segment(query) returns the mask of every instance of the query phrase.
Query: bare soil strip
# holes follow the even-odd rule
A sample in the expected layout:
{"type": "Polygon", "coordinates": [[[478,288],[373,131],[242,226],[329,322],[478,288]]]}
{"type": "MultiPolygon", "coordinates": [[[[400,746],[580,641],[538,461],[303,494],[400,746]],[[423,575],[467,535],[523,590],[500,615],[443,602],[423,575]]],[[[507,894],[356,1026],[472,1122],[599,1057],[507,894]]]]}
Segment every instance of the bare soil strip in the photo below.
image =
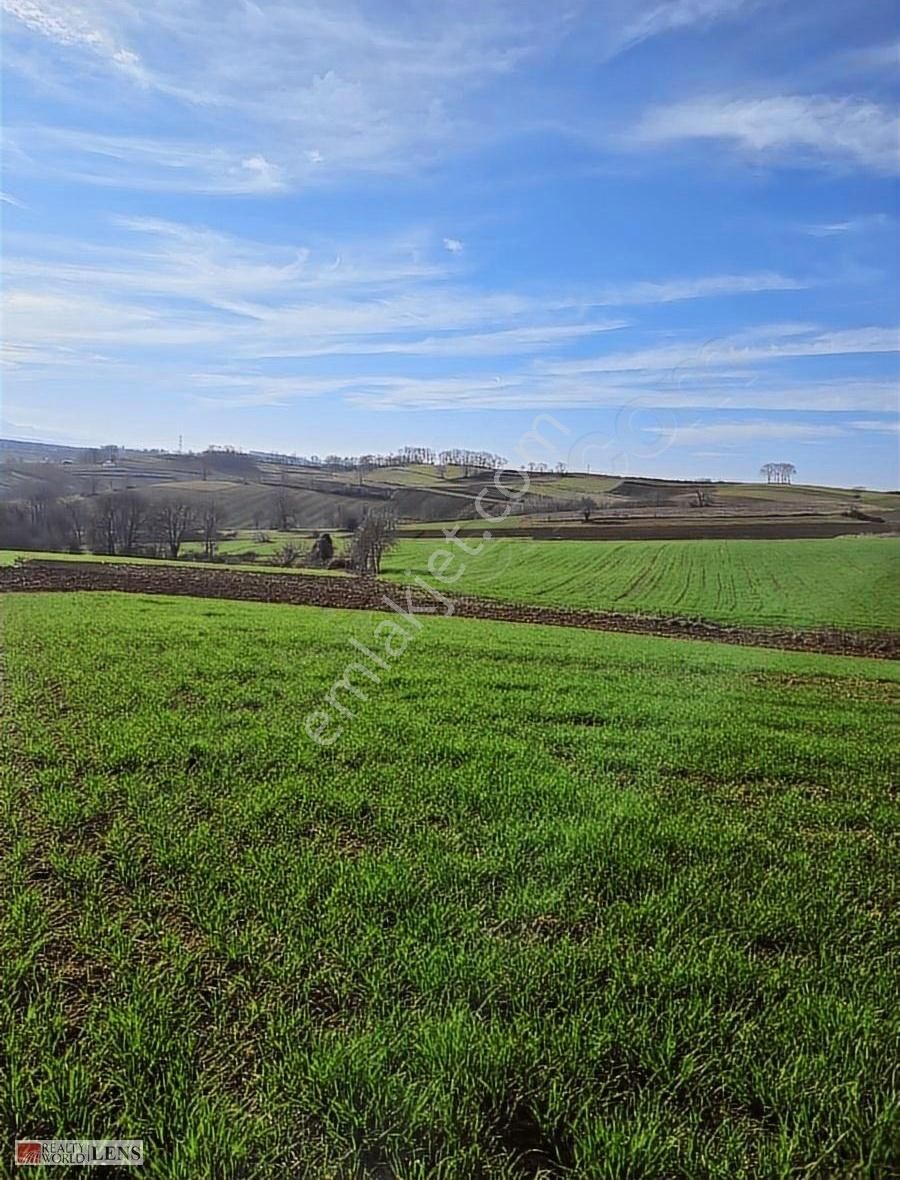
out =
{"type": "Polygon", "coordinates": [[[542,624],[821,653],[888,659],[900,659],[900,634],[758,628],[735,626],[697,619],[574,610],[502,602],[491,599],[443,594],[432,596],[419,587],[369,579],[296,574],[275,574],[185,567],[43,561],[35,560],[17,566],[0,568],[0,592],[77,591],[116,591],[302,605],[341,609],[392,610],[390,599],[399,610],[519,623],[542,624]]]}
{"type": "MultiPolygon", "coordinates": [[[[556,525],[552,522],[537,522],[523,526],[504,526],[493,534],[507,539],[524,537],[547,540],[615,540],[824,539],[847,535],[896,533],[897,525],[889,523],[862,523],[851,520],[824,520],[797,516],[779,516],[760,519],[752,516],[702,520],[694,522],[671,518],[645,519],[630,517],[615,521],[589,523],[567,522],[556,525]]],[[[424,526],[403,526],[402,535],[405,539],[430,539],[444,536],[442,529],[424,526]]],[[[465,525],[472,522],[463,521],[462,534],[466,531],[465,525]]],[[[490,529],[489,521],[483,525],[478,526],[490,529]]]]}

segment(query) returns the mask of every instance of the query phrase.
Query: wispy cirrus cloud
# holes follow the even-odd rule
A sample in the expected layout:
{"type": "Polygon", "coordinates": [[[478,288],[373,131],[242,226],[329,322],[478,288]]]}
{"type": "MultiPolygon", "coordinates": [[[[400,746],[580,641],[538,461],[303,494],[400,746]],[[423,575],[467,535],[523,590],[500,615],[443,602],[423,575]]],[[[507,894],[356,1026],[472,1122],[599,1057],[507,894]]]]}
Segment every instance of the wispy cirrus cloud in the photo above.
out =
{"type": "Polygon", "coordinates": [[[219,147],[191,141],[125,136],[43,127],[7,127],[5,137],[18,173],[61,177],[84,184],[138,189],[149,192],[190,192],[229,195],[266,195],[280,193],[287,186],[281,167],[250,146],[219,147]]]}
{"type": "Polygon", "coordinates": [[[86,50],[108,60],[115,67],[127,73],[135,80],[142,82],[146,81],[139,55],[117,40],[116,36],[97,19],[91,19],[83,8],[63,3],[47,3],[43,0],[0,0],[0,10],[29,30],[60,46],[86,50]]]}
{"type": "Polygon", "coordinates": [[[647,281],[601,287],[598,296],[601,301],[612,306],[648,305],[753,293],[803,290],[812,285],[811,281],[783,275],[777,272],[768,271],[745,274],[709,275],[660,281],[647,281]]]}
{"type": "Polygon", "coordinates": [[[890,328],[824,329],[812,323],[780,320],[707,340],[678,338],[629,348],[627,342],[642,338],[641,309],[705,298],[751,300],[770,291],[800,292],[807,283],[776,273],[715,275],[584,286],[573,292],[537,294],[473,287],[461,279],[439,236],[419,229],[387,239],[266,243],[152,217],[118,218],[111,241],[95,244],[12,235],[7,252],[7,358],[13,383],[24,389],[68,381],[74,368],[96,386],[116,382],[137,390],[154,371],[206,409],[285,405],[298,398],[327,397],[371,410],[608,407],[639,399],[648,405],[884,411],[894,392],[886,381],[853,379],[840,382],[788,375],[783,366],[794,359],[886,353],[898,349],[898,332],[890,328]],[[309,369],[312,362],[339,362],[342,376],[309,369]]]}
{"type": "MultiPolygon", "coordinates": [[[[462,13],[458,4],[442,0],[409,12],[394,6],[359,5],[343,0],[325,6],[289,3],[221,5],[210,0],[158,0],[150,6],[117,0],[86,0],[78,7],[41,0],[2,0],[10,17],[7,34],[37,54],[65,52],[70,73],[82,64],[95,92],[105,84],[97,75],[97,63],[109,63],[108,93],[137,82],[126,102],[144,93],[167,100],[187,115],[194,132],[184,143],[165,136],[105,135],[50,126],[29,127],[24,143],[39,166],[78,180],[131,187],[208,192],[272,191],[284,182],[293,187],[331,181],[353,170],[405,173],[451,147],[462,150],[495,134],[470,106],[485,89],[558,41],[568,27],[569,13],[528,0],[505,0],[462,13]]],[[[32,57],[12,56],[9,65],[35,72],[32,57]]],[[[79,106],[78,87],[71,87],[71,104],[79,106]]]]}
{"type": "Polygon", "coordinates": [[[778,412],[888,412],[896,403],[896,383],[858,380],[839,382],[774,378],[748,381],[745,375],[735,383],[725,374],[709,382],[684,385],[680,380],[655,375],[630,378],[626,376],[567,378],[527,370],[501,376],[479,373],[463,378],[442,377],[413,379],[397,375],[378,379],[359,379],[352,387],[344,383],[339,391],[345,400],[369,410],[564,409],[619,409],[630,406],[651,410],[752,410],[778,412]]]}
{"type": "Polygon", "coordinates": [[[832,330],[808,329],[802,325],[791,325],[784,331],[764,327],[699,343],[667,345],[625,353],[616,353],[570,360],[548,362],[546,369],[560,375],[641,371],[671,371],[685,375],[695,372],[712,372],[718,367],[738,368],[791,359],[900,352],[900,330],[896,327],[870,327],[832,330]]]}
{"type": "Polygon", "coordinates": [[[885,213],[876,213],[853,217],[837,221],[806,224],[800,227],[802,232],[809,236],[826,238],[888,229],[893,223],[891,218],[885,213]]]}
{"type": "Polygon", "coordinates": [[[663,2],[635,6],[632,17],[619,33],[616,39],[616,51],[620,52],[650,39],[667,33],[690,28],[707,28],[720,21],[727,21],[742,16],[759,7],[764,0],[663,0],[663,2]]]}
{"type": "Polygon", "coordinates": [[[848,421],[847,425],[855,430],[879,432],[880,433],[900,433],[900,417],[895,415],[889,419],[868,419],[848,421]]]}
{"type": "MultiPolygon", "coordinates": [[[[123,85],[127,103],[143,95],[172,104],[166,127],[186,122],[196,130],[188,139],[106,132],[48,125],[25,126],[19,140],[26,153],[11,162],[81,182],[160,191],[263,194],[337,182],[349,172],[407,174],[504,139],[555,125],[566,135],[580,122],[578,95],[569,93],[558,118],[535,120],[531,64],[544,62],[572,40],[585,38],[604,62],[668,33],[707,28],[754,13],[765,0],[609,0],[599,21],[578,4],[546,5],[537,0],[499,0],[487,5],[440,0],[411,8],[336,0],[327,6],[283,3],[222,6],[210,0],[157,0],[150,6],[127,0],[85,0],[78,6],[41,0],[1,0],[9,17],[8,40],[26,43],[36,56],[10,53],[7,67],[39,79],[41,50],[65,53],[70,105],[77,110],[82,90],[75,80],[80,62],[91,82],[91,95],[104,91],[98,66],[109,65],[106,98],[114,103],[123,85]]],[[[652,119],[641,135],[662,130],[652,119]]],[[[607,154],[614,146],[608,139],[599,150],[607,154]]]]}
{"type": "Polygon", "coordinates": [[[377,241],[262,243],[196,227],[150,218],[120,218],[117,224],[127,235],[120,243],[99,245],[12,236],[4,260],[10,297],[8,337],[36,345],[80,336],[86,346],[115,337],[121,343],[219,341],[235,355],[275,358],[378,355],[434,357],[510,356],[533,353],[555,354],[577,341],[626,327],[630,321],[620,315],[598,314],[598,310],[636,308],[689,300],[802,289],[806,282],[775,273],[703,276],[628,284],[598,284],[568,293],[542,296],[464,286],[435,238],[420,230],[377,241]]]}
{"type": "Polygon", "coordinates": [[[691,447],[701,445],[738,446],[757,439],[804,441],[846,437],[849,432],[844,425],[815,422],[791,422],[780,419],[759,419],[736,422],[710,422],[681,427],[667,428],[648,427],[649,432],[666,433],[673,445],[691,447]]]}
{"type": "Polygon", "coordinates": [[[815,95],[779,95],[754,98],[737,98],[719,95],[680,101],[648,111],[629,134],[629,142],[644,149],[682,141],[718,140],[732,145],[737,152],[753,160],[770,160],[793,166],[854,164],[886,175],[900,171],[897,110],[862,98],[815,95]]]}

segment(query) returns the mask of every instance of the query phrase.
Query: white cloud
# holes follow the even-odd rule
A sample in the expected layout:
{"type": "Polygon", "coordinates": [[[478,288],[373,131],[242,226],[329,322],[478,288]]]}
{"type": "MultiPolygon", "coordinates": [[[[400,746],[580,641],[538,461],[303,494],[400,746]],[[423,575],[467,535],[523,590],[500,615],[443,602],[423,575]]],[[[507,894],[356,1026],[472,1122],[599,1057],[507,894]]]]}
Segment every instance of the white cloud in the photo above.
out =
{"type": "Polygon", "coordinates": [[[900,418],[894,418],[888,421],[868,420],[855,420],[846,424],[856,430],[879,432],[880,433],[900,433],[900,418]]]}
{"type": "Polygon", "coordinates": [[[460,240],[453,238],[445,237],[443,240],[443,246],[449,253],[458,254],[463,251],[463,244],[460,240]]]}
{"type": "Polygon", "coordinates": [[[373,241],[297,240],[277,246],[155,218],[118,219],[104,245],[9,234],[5,261],[10,377],[23,390],[69,386],[75,373],[84,388],[117,382],[124,387],[188,390],[207,407],[279,404],[300,397],[332,397],[371,409],[609,407],[633,402],[664,407],[849,410],[878,413],[894,407],[897,390],[887,381],[796,379],[784,365],[792,359],[897,351],[899,334],[892,328],[827,329],[790,320],[739,331],[708,341],[653,335],[644,347],[617,346],[611,333],[642,330],[628,318],[598,314],[600,307],[656,305],[678,299],[796,288],[800,283],[776,274],[701,276],[538,294],[472,288],[460,282],[440,243],[427,228],[373,241]],[[339,358],[341,377],[310,369],[312,359],[339,358]],[[441,374],[451,361],[454,376],[441,374]]]}
{"type": "Polygon", "coordinates": [[[247,171],[254,179],[254,186],[266,191],[273,191],[284,187],[281,177],[282,171],[280,167],[272,163],[259,153],[241,161],[241,167],[247,171]]]}
{"type": "Polygon", "coordinates": [[[144,191],[184,191],[204,193],[262,195],[277,193],[285,187],[282,167],[257,151],[249,153],[236,146],[211,146],[198,142],[158,139],[39,127],[7,128],[6,135],[18,171],[40,176],[54,175],[87,184],[140,189],[144,191]]]}
{"type": "MultiPolygon", "coordinates": [[[[452,152],[465,152],[535,127],[534,73],[528,65],[551,56],[567,39],[602,60],[658,36],[740,18],[760,7],[764,0],[607,0],[599,20],[587,5],[547,5],[537,0],[499,0],[479,5],[440,0],[428,5],[364,5],[338,0],[324,6],[278,2],[264,8],[250,0],[224,7],[209,0],[83,0],[79,5],[47,0],[1,0],[28,52],[8,52],[7,68],[54,85],[67,84],[70,108],[88,99],[95,106],[125,101],[168,99],[172,117],[157,125],[190,127],[185,141],[165,136],[99,136],[57,127],[23,128],[21,138],[35,173],[61,175],[86,183],[172,191],[263,193],[336,182],[351,172],[402,174],[427,167],[452,152]],[[42,49],[52,54],[66,49],[65,82],[54,57],[41,71],[42,49]]],[[[614,145],[607,137],[600,150],[700,138],[729,140],[746,153],[789,162],[839,159],[888,172],[898,167],[891,112],[868,100],[813,95],[691,100],[652,111],[614,145]]],[[[583,121],[579,96],[561,83],[539,125],[576,136],[583,121]]],[[[27,166],[27,159],[13,155],[9,167],[27,166]]]]}
{"type": "Polygon", "coordinates": [[[725,336],[701,343],[665,345],[639,351],[548,363],[548,370],[560,375],[638,371],[668,371],[681,381],[703,371],[713,372],[717,366],[735,367],[795,358],[900,352],[900,330],[894,327],[872,327],[836,330],[797,331],[797,325],[792,325],[787,334],[779,333],[777,339],[766,338],[767,329],[725,336]]]}
{"type": "Polygon", "coordinates": [[[38,0],[0,0],[0,9],[31,31],[62,47],[85,49],[104,58],[139,82],[145,83],[147,78],[138,54],[120,43],[107,29],[88,19],[83,10],[70,4],[58,3],[49,4],[38,0]]]}
{"type": "Polygon", "coordinates": [[[23,209],[28,208],[24,203],[11,195],[5,192],[0,191],[0,202],[18,208],[23,209]]]}
{"type": "Polygon", "coordinates": [[[648,304],[663,304],[676,301],[774,291],[795,291],[805,289],[811,285],[808,281],[800,280],[772,272],[762,272],[743,275],[726,274],[656,282],[648,281],[602,287],[597,296],[604,305],[621,306],[648,304]]]}
{"type": "Polygon", "coordinates": [[[778,419],[759,419],[750,421],[701,423],[686,427],[647,427],[650,432],[668,435],[673,446],[718,445],[734,446],[758,439],[768,439],[801,441],[843,437],[848,433],[842,426],[833,424],[788,422],[778,419]]]}
{"type": "Polygon", "coordinates": [[[427,231],[376,242],[302,242],[278,247],[157,219],[132,218],[118,221],[136,242],[100,245],[10,236],[4,261],[11,298],[10,338],[32,345],[79,337],[87,348],[114,335],[122,347],[158,339],[215,341],[243,358],[386,355],[455,358],[558,353],[576,341],[629,326],[626,318],[597,316],[596,309],[624,305],[649,305],[726,293],[795,289],[803,284],[779,275],[716,276],[597,288],[544,297],[470,289],[448,281],[453,269],[431,256],[427,231]]]}
{"type": "Polygon", "coordinates": [[[627,48],[656,36],[693,26],[707,27],[718,21],[734,18],[759,5],[752,0],[663,0],[640,9],[622,31],[619,38],[620,48],[627,48]]]}
{"type": "Polygon", "coordinates": [[[342,384],[340,396],[369,410],[429,409],[440,410],[624,408],[631,407],[647,410],[740,410],[840,412],[851,411],[885,412],[896,403],[896,386],[888,382],[846,381],[840,382],[768,380],[741,385],[735,393],[724,380],[719,385],[683,387],[665,380],[591,377],[576,380],[522,370],[497,378],[495,374],[479,373],[464,377],[407,378],[399,376],[371,379],[360,376],[353,390],[342,384]]]}
{"type": "Polygon", "coordinates": [[[709,139],[728,141],[750,158],[776,158],[788,164],[847,162],[885,174],[900,171],[896,112],[865,99],[791,95],[748,99],[719,96],[690,100],[651,110],[629,135],[629,142],[647,148],[670,142],[709,139]]]}
{"type": "Polygon", "coordinates": [[[826,237],[839,236],[850,233],[860,233],[889,227],[892,223],[891,218],[883,213],[875,213],[833,222],[809,224],[801,227],[803,232],[810,236],[817,237],[826,237]]]}
{"type": "MultiPolygon", "coordinates": [[[[407,11],[403,6],[364,7],[349,0],[335,0],[327,5],[276,3],[264,9],[252,2],[222,6],[209,0],[158,0],[141,6],[128,0],[83,0],[81,7],[41,0],[2,0],[33,53],[13,55],[6,65],[35,76],[34,56],[43,46],[68,49],[67,71],[77,77],[80,51],[87,87],[71,86],[70,107],[89,96],[116,102],[124,73],[146,90],[173,101],[180,120],[192,129],[192,144],[120,136],[116,146],[129,160],[128,172],[72,132],[54,131],[68,141],[64,174],[85,180],[159,189],[161,157],[168,157],[167,188],[231,192],[234,186],[208,184],[209,157],[235,154],[251,168],[256,157],[278,170],[278,180],[297,188],[314,179],[319,183],[354,170],[404,173],[426,164],[450,147],[464,150],[494,137],[498,129],[475,115],[473,106],[488,86],[514,73],[526,60],[553,47],[569,26],[569,15],[532,0],[504,0],[463,11],[458,3],[442,0],[407,11]],[[252,151],[241,154],[235,143],[254,135],[252,151]],[[174,159],[190,150],[199,158],[184,167],[174,159]],[[112,65],[105,78],[96,70],[98,56],[112,65]]],[[[64,170],[50,141],[54,128],[37,128],[39,143],[23,137],[40,169],[64,170]]]]}
{"type": "Polygon", "coordinates": [[[262,373],[206,372],[189,374],[186,382],[192,389],[200,391],[192,395],[198,403],[211,408],[220,409],[269,405],[283,405],[300,398],[316,397],[329,393],[333,394],[341,389],[341,383],[334,379],[320,379],[288,376],[284,377],[267,375],[262,373]]]}

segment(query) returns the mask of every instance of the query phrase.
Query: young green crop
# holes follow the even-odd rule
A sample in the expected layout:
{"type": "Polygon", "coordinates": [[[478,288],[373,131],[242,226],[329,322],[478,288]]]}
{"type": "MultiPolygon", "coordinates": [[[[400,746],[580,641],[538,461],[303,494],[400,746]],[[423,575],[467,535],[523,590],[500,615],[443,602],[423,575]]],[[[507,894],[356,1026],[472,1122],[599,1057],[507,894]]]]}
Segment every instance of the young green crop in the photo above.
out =
{"type": "MultiPolygon", "coordinates": [[[[484,543],[481,552],[471,556],[459,549],[455,570],[463,570],[454,591],[540,605],[697,617],[726,622],[776,626],[900,630],[900,538],[870,538],[825,540],[628,541],[616,542],[493,540],[484,543]]],[[[429,556],[445,544],[439,539],[402,541],[384,562],[384,576],[402,578],[407,570],[426,576],[429,556]]],[[[465,543],[473,550],[478,541],[466,535],[465,543]]]]}
{"type": "MultiPolygon", "coordinates": [[[[442,550],[456,554],[456,561],[447,567],[447,577],[460,577],[444,589],[520,603],[593,610],[695,617],[741,625],[860,630],[900,630],[900,538],[873,538],[785,541],[762,540],[582,542],[493,539],[485,543],[468,534],[461,536],[470,553],[441,539],[403,540],[385,558],[382,574],[385,579],[402,581],[419,576],[434,581],[427,566],[432,555],[442,550]]],[[[135,559],[0,551],[0,564],[11,564],[19,555],[66,560],[127,561],[135,559]]],[[[339,571],[257,565],[235,565],[237,569],[344,575],[339,571]]]]}
{"type": "Polygon", "coordinates": [[[499,1178],[563,1174],[586,1178],[886,1176],[897,1162],[895,846],[898,812],[885,733],[899,696],[893,664],[459,620],[428,619],[406,655],[358,702],[339,742],[324,752],[307,740],[300,724],[353,656],[349,636],[371,644],[374,615],[226,602],[94,594],[13,596],[6,599],[1,927],[2,1111],[8,1135],[145,1138],[148,1178],[314,1177],[499,1178]]]}

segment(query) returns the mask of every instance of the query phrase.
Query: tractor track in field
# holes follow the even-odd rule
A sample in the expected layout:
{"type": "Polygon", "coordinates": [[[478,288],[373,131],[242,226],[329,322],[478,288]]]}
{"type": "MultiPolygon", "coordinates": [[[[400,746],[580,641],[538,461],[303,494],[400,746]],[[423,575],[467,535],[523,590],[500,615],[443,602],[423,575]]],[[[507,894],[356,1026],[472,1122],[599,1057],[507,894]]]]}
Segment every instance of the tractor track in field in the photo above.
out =
{"type": "Polygon", "coordinates": [[[381,611],[397,610],[508,622],[560,626],[817,653],[887,659],[900,659],[900,634],[879,632],[873,634],[832,630],[795,630],[738,626],[698,619],[593,611],[520,604],[487,598],[446,594],[436,586],[433,597],[421,586],[349,577],[286,573],[270,574],[245,571],[121,563],[99,563],[35,560],[10,567],[0,567],[0,593],[16,592],[112,591],[381,611]]]}

